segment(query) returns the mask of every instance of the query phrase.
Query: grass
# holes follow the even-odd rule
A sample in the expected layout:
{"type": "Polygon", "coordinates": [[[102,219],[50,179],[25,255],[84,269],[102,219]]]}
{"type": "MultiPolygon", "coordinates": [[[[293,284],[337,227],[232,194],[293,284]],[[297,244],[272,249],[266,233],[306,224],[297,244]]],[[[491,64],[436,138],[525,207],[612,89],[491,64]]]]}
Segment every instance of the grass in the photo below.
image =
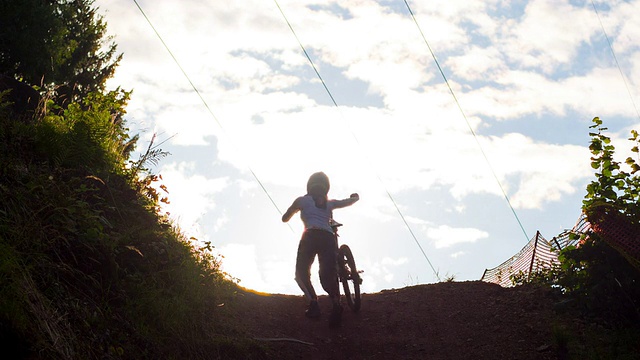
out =
{"type": "MultiPolygon", "coordinates": [[[[65,149],[64,160],[55,154],[60,148],[44,118],[35,119],[34,123],[26,123],[0,108],[0,224],[0,345],[5,353],[17,354],[18,358],[66,359],[119,358],[207,359],[262,358],[265,352],[227,322],[226,310],[216,304],[232,301],[239,287],[220,270],[219,260],[212,255],[209,246],[199,248],[166,218],[158,213],[158,195],[151,187],[150,179],[127,171],[126,156],[117,153],[103,154],[119,147],[103,145],[114,140],[95,137],[89,124],[83,127],[84,149],[75,147],[73,151],[85,151],[92,156],[77,156],[65,149]],[[43,143],[38,126],[46,126],[48,137],[43,143]]],[[[64,125],[79,122],[57,118],[57,129],[66,142],[76,131],[65,132],[64,125]]],[[[96,119],[97,114],[80,116],[96,119]]],[[[110,134],[98,129],[95,134],[110,134]]],[[[94,121],[101,128],[105,122],[94,121]]]]}
{"type": "MultiPolygon", "coordinates": [[[[55,117],[54,127],[46,116],[27,121],[23,117],[12,115],[0,104],[0,254],[0,346],[4,353],[31,359],[109,359],[142,358],[165,359],[260,359],[268,357],[262,345],[246,337],[236,326],[228,306],[217,306],[232,303],[241,290],[232,279],[220,270],[220,260],[212,255],[210,242],[200,247],[157,211],[162,198],[152,183],[159,178],[145,170],[144,162],[164,156],[162,152],[150,153],[138,162],[130,164],[122,142],[129,142],[122,129],[113,130],[109,122],[110,114],[83,114],[92,111],[90,107],[55,117]],[[73,126],[86,118],[93,119],[76,130],[73,126]],[[69,120],[63,116],[79,116],[69,120]]],[[[640,331],[636,328],[605,329],[592,324],[576,326],[574,315],[554,325],[552,339],[560,357],[574,359],[638,359],[640,331]]],[[[443,282],[455,281],[455,275],[446,275],[443,282]]]]}

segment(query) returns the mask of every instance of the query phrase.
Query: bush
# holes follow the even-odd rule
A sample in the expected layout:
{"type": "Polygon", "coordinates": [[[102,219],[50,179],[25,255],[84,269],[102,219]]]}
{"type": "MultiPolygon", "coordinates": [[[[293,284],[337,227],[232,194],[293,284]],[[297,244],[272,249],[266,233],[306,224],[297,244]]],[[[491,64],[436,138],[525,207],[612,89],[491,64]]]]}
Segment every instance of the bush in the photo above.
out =
{"type": "Polygon", "coordinates": [[[244,358],[256,351],[225,319],[226,307],[217,306],[234,297],[238,287],[220,269],[219,259],[213,256],[211,243],[198,247],[158,212],[160,197],[153,183],[160,178],[147,171],[145,162],[155,161],[165,153],[155,147],[135,162],[128,161],[128,150],[132,144],[120,119],[127,93],[93,94],[81,103],[72,103],[59,115],[49,112],[28,125],[0,110],[0,137],[3,141],[0,154],[0,320],[0,342],[4,351],[26,357],[59,359],[114,358],[211,358],[211,354],[227,357],[244,358]]]}
{"type": "MultiPolygon", "coordinates": [[[[613,157],[615,150],[608,137],[602,133],[608,129],[602,126],[602,121],[596,117],[591,128],[598,132],[590,132],[591,166],[596,169],[595,178],[587,187],[587,193],[583,202],[583,211],[586,213],[592,229],[580,239],[579,246],[564,248],[559,255],[560,265],[551,269],[532,276],[533,280],[553,285],[571,298],[582,313],[612,326],[640,325],[640,272],[638,254],[633,252],[634,248],[640,249],[637,234],[640,234],[640,180],[636,174],[640,169],[633,158],[627,158],[626,162],[632,172],[625,172],[613,157]],[[609,231],[603,231],[610,228],[615,228],[619,233],[614,235],[609,231]],[[625,234],[619,232],[623,228],[639,230],[627,230],[625,234]]],[[[637,144],[632,149],[633,153],[638,153],[637,143],[639,139],[637,131],[632,131],[631,141],[637,144]]]]}

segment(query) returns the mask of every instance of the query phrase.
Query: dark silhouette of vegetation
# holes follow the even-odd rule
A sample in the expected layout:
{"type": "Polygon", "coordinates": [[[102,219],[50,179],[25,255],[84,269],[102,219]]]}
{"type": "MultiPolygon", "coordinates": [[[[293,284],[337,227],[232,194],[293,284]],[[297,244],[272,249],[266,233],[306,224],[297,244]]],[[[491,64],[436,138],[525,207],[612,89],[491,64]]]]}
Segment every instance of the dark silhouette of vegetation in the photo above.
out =
{"type": "Polygon", "coordinates": [[[57,103],[65,106],[73,102],[78,102],[92,92],[100,92],[104,90],[106,81],[112,76],[122,55],[117,55],[117,45],[105,37],[106,25],[102,18],[96,14],[96,8],[92,7],[94,0],[0,0],[0,73],[32,85],[37,85],[44,89],[55,90],[57,103]]]}
{"type": "Polygon", "coordinates": [[[96,358],[159,358],[185,356],[191,358],[225,357],[243,351],[241,338],[234,343],[227,342],[235,330],[220,322],[226,308],[219,307],[238,289],[219,269],[219,261],[209,253],[210,247],[194,248],[194,243],[180,234],[167,219],[157,214],[157,190],[126,163],[123,129],[113,125],[108,108],[122,100],[111,97],[94,96],[88,111],[78,110],[73,102],[63,116],[49,115],[32,124],[25,124],[6,116],[0,116],[0,136],[3,140],[0,155],[0,293],[0,338],[3,350],[24,357],[77,359],[96,358]]]}
{"type": "Polygon", "coordinates": [[[144,358],[254,358],[262,354],[261,349],[242,335],[226,319],[229,300],[237,293],[239,287],[220,270],[220,260],[213,255],[211,243],[202,246],[182,234],[159,210],[160,201],[167,201],[164,187],[158,183],[159,177],[149,171],[149,166],[168,154],[150,143],[148,151],[136,161],[129,160],[138,138],[130,135],[123,118],[130,93],[122,90],[104,91],[104,83],[113,72],[120,56],[114,57],[115,45],[111,45],[104,54],[98,51],[106,26],[91,7],[92,1],[0,1],[0,18],[3,30],[0,36],[0,71],[21,82],[6,81],[0,96],[0,295],[0,345],[7,358],[77,359],[144,358]],[[43,77],[45,86],[56,91],[41,91],[37,107],[25,115],[14,103],[34,94],[24,90],[24,84],[38,85],[43,77]]]}
{"type": "MultiPolygon", "coordinates": [[[[634,247],[640,250],[640,244],[636,244],[640,230],[640,178],[636,174],[640,168],[631,156],[625,160],[631,171],[627,172],[622,169],[620,163],[614,160],[615,148],[604,132],[608,129],[602,126],[602,120],[596,117],[591,128],[597,131],[590,133],[591,137],[590,149],[592,153],[591,162],[592,167],[597,170],[594,180],[587,186],[587,193],[583,202],[583,208],[593,229],[577,248],[566,249],[562,255],[564,275],[560,283],[576,300],[585,313],[597,316],[604,321],[615,324],[640,325],[640,272],[638,252],[633,252],[634,247]],[[608,228],[612,225],[618,230],[626,229],[626,231],[616,234],[600,231],[603,227],[608,228]]],[[[632,130],[633,153],[638,153],[638,133],[632,130]]]]}
{"type": "MultiPolygon", "coordinates": [[[[580,240],[578,246],[571,246],[561,250],[558,264],[526,276],[522,274],[515,280],[520,283],[535,283],[551,285],[561,294],[559,309],[577,313],[591,323],[598,324],[593,336],[608,339],[597,354],[588,354],[603,359],[637,359],[638,344],[637,340],[640,335],[640,269],[637,265],[639,260],[633,250],[640,248],[637,235],[640,231],[640,178],[636,175],[640,169],[633,158],[627,158],[625,162],[630,167],[630,173],[622,170],[621,164],[614,159],[615,148],[604,132],[608,129],[602,126],[603,122],[597,116],[593,120],[590,149],[592,154],[591,165],[596,171],[595,178],[587,187],[583,208],[593,229],[586,234],[571,234],[574,240],[580,240]],[[613,235],[598,229],[612,227],[627,230],[613,235]],[[622,242],[631,246],[619,246],[622,242]]],[[[632,131],[630,141],[635,142],[631,152],[638,154],[638,132],[632,131]]]]}
{"type": "MultiPolygon", "coordinates": [[[[3,76],[0,89],[0,341],[3,357],[36,359],[204,358],[264,358],[266,351],[237,328],[233,304],[241,289],[220,270],[220,260],[213,255],[211,242],[203,246],[183,235],[159,210],[160,203],[168,201],[165,189],[148,167],[168,154],[151,143],[137,161],[129,159],[139,137],[130,135],[123,117],[131,93],[120,89],[105,91],[105,84],[120,60],[115,45],[104,38],[106,26],[89,0],[0,0],[0,72],[3,76]]],[[[637,339],[638,307],[640,277],[628,254],[610,245],[610,241],[593,232],[579,247],[563,250],[561,266],[529,279],[561,288],[571,307],[609,327],[623,330],[613,339],[637,339]]],[[[592,133],[593,162],[597,179],[588,186],[584,209],[589,213],[602,208],[622,214],[631,226],[638,225],[638,167],[632,159],[627,161],[633,173],[624,173],[612,158],[613,149],[596,119],[597,133],[592,133]]],[[[633,358],[637,353],[625,351],[629,348],[616,342],[597,358],[633,358]]],[[[571,346],[566,331],[558,327],[556,343],[571,346]]]]}

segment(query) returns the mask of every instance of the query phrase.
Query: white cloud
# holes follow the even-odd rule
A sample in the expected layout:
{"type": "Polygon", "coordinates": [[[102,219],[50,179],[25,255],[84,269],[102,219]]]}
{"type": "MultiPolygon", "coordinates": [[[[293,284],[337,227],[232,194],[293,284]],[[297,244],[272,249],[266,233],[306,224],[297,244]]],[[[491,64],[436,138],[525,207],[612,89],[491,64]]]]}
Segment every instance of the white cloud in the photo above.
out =
{"type": "Polygon", "coordinates": [[[159,185],[163,184],[167,187],[169,194],[170,204],[163,204],[164,211],[169,212],[174,219],[184,228],[191,228],[207,211],[215,206],[214,195],[224,190],[228,185],[228,179],[224,178],[209,179],[201,175],[188,174],[194,172],[194,163],[180,162],[182,163],[170,163],[163,166],[159,172],[163,179],[159,185]]]}
{"type": "Polygon", "coordinates": [[[214,231],[218,232],[219,231],[227,224],[229,223],[229,218],[227,213],[225,211],[222,215],[216,218],[214,226],[214,231]]]}
{"type": "Polygon", "coordinates": [[[396,266],[400,265],[405,264],[408,262],[408,259],[403,257],[403,258],[394,259],[392,258],[386,257],[382,259],[382,265],[391,266],[396,266]]]}
{"type": "Polygon", "coordinates": [[[514,208],[540,208],[544,203],[561,200],[563,194],[572,194],[579,189],[575,188],[592,174],[589,163],[589,151],[583,147],[572,145],[537,144],[521,134],[510,133],[502,138],[493,138],[491,142],[485,142],[483,146],[492,162],[494,168],[506,190],[513,189],[511,198],[514,208]],[[510,183],[506,181],[506,176],[519,174],[519,183],[510,183]]]}
{"type": "Polygon", "coordinates": [[[444,248],[459,244],[475,242],[481,239],[487,238],[489,234],[487,232],[473,228],[454,228],[447,225],[441,225],[437,227],[430,227],[425,230],[427,238],[433,240],[436,248],[444,248]]]}
{"type": "Polygon", "coordinates": [[[468,80],[481,80],[489,78],[497,77],[507,69],[501,54],[496,48],[488,48],[476,46],[471,46],[465,53],[458,56],[453,56],[448,59],[446,63],[451,72],[456,75],[456,79],[462,78],[468,80]]]}
{"type": "Polygon", "coordinates": [[[613,39],[613,47],[618,56],[624,55],[633,51],[637,54],[639,45],[637,39],[640,34],[640,24],[637,20],[637,14],[640,13],[640,3],[636,1],[629,2],[623,1],[619,1],[613,4],[609,2],[604,3],[612,8],[609,12],[599,11],[600,18],[609,37],[613,39]]]}
{"type": "MultiPolygon", "coordinates": [[[[468,126],[404,4],[364,0],[318,3],[312,0],[279,2],[340,107],[334,107],[275,4],[250,0],[240,2],[158,1],[141,5],[206,102],[213,117],[134,5],[126,0],[96,1],[107,12],[106,21],[125,56],[111,84],[134,90],[127,116],[134,128],[174,137],[163,147],[174,154],[162,171],[172,204],[168,208],[187,228],[219,205],[216,198],[234,199],[239,188],[245,209],[252,206],[261,190],[249,170],[254,172],[278,205],[285,207],[301,192],[309,174],[322,169],[332,177],[332,194],[339,198],[357,190],[363,196],[356,213],[371,233],[394,233],[398,214],[388,196],[402,195],[407,203],[397,202],[401,211],[421,209],[428,201],[413,194],[440,192],[441,197],[453,196],[449,221],[436,220],[427,210],[405,215],[410,222],[422,228],[438,248],[471,242],[505,235],[494,229],[481,230],[453,221],[477,210],[469,195],[482,194],[504,197],[475,140],[479,142],[515,209],[548,209],[550,202],[571,214],[579,205],[565,203],[591,175],[587,143],[578,146],[562,137],[588,131],[584,123],[596,115],[626,127],[638,116],[608,48],[600,48],[605,41],[591,5],[565,1],[538,0],[523,2],[441,0],[410,4],[469,122],[468,126]],[[558,126],[552,139],[528,130],[536,118],[558,126]],[[207,162],[223,170],[215,179],[194,165],[207,162]],[[191,158],[198,148],[198,162],[191,158]]],[[[640,73],[640,28],[636,20],[640,0],[597,4],[633,96],[637,97],[636,80],[640,73]]],[[[413,258],[379,253],[377,243],[386,239],[373,239],[365,283],[369,291],[403,280],[402,271],[415,262],[413,258]]],[[[255,219],[236,221],[249,215],[226,208],[207,221],[220,236],[255,219]]],[[[278,259],[255,256],[259,271],[279,273],[290,283],[292,277],[278,259]]],[[[286,286],[255,274],[246,275],[245,285],[283,290],[286,286]]],[[[231,248],[229,254],[254,253],[261,247],[231,248]]],[[[450,263],[464,255],[461,250],[434,263],[450,263]]]]}
{"type": "Polygon", "coordinates": [[[361,275],[363,279],[362,290],[364,292],[372,292],[381,286],[387,287],[390,284],[396,279],[397,270],[410,261],[405,257],[397,258],[393,258],[385,256],[378,261],[367,257],[357,259],[359,269],[364,269],[364,271],[361,275]]]}
{"type": "Polygon", "coordinates": [[[568,1],[536,0],[528,3],[521,21],[510,24],[509,28],[503,30],[511,35],[507,41],[510,57],[525,66],[538,68],[547,73],[555,71],[557,67],[568,63],[577,56],[578,49],[581,44],[589,40],[590,36],[599,30],[592,11],[585,7],[574,7],[568,1]],[[570,17],[571,21],[565,21],[570,17]]]}

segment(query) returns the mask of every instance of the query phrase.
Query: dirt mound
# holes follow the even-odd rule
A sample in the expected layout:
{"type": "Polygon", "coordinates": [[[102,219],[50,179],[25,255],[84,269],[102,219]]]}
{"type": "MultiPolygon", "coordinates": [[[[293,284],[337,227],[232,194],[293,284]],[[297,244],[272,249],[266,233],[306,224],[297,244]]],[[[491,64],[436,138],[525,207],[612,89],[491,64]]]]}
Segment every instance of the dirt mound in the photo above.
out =
{"type": "Polygon", "coordinates": [[[552,331],[554,321],[553,300],[549,291],[534,287],[503,288],[497,285],[476,281],[472,282],[452,282],[415,286],[363,295],[362,308],[358,313],[353,313],[345,306],[341,328],[330,328],[327,323],[331,304],[328,298],[319,298],[324,315],[319,319],[307,319],[304,315],[306,301],[302,296],[273,295],[246,293],[238,303],[240,320],[250,335],[267,343],[269,356],[280,359],[534,359],[557,359],[558,355],[553,346],[552,331]]]}

